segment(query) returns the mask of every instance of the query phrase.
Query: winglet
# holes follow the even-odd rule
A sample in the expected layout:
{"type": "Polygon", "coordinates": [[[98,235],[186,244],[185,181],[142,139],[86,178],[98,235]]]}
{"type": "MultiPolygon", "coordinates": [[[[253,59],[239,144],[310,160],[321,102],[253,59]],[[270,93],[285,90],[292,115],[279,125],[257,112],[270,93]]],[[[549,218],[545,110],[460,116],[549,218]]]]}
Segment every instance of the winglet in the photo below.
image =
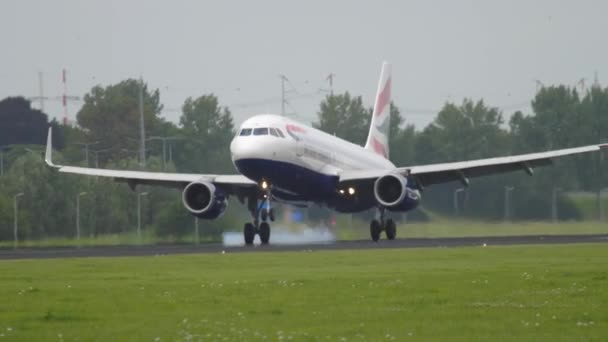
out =
{"type": "Polygon", "coordinates": [[[52,125],[49,129],[47,139],[45,157],[45,163],[51,167],[57,167],[52,161],[52,125]]]}

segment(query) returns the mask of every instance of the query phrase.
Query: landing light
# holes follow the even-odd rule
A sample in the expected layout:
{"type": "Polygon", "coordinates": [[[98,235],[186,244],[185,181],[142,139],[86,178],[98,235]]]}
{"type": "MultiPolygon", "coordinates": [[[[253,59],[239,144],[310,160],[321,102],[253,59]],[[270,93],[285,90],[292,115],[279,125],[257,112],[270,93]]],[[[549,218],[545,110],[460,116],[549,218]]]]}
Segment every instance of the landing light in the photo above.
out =
{"type": "Polygon", "coordinates": [[[266,181],[262,181],[261,185],[262,187],[262,189],[267,189],[268,187],[268,183],[266,181]]]}
{"type": "Polygon", "coordinates": [[[349,195],[354,195],[355,193],[355,189],[353,187],[349,187],[348,190],[349,195]]]}
{"type": "Polygon", "coordinates": [[[339,192],[340,194],[344,194],[344,190],[342,189],[340,189],[339,192]]]}

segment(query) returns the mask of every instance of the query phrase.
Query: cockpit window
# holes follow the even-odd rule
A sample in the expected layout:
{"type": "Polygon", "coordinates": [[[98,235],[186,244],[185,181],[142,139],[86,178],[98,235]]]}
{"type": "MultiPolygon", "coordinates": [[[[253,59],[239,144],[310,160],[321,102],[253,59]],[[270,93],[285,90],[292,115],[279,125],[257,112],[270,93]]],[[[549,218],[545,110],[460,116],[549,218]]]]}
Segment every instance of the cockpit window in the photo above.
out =
{"type": "Polygon", "coordinates": [[[285,137],[282,132],[279,128],[275,128],[276,131],[281,138],[284,138],[285,137]]]}
{"type": "Polygon", "coordinates": [[[270,135],[277,137],[279,137],[278,133],[276,132],[275,128],[269,128],[270,135]]]}
{"type": "Polygon", "coordinates": [[[253,135],[268,135],[268,128],[255,128],[253,131],[253,135]]]}
{"type": "Polygon", "coordinates": [[[247,136],[251,135],[252,129],[250,128],[245,128],[241,130],[239,135],[242,136],[247,136]]]}

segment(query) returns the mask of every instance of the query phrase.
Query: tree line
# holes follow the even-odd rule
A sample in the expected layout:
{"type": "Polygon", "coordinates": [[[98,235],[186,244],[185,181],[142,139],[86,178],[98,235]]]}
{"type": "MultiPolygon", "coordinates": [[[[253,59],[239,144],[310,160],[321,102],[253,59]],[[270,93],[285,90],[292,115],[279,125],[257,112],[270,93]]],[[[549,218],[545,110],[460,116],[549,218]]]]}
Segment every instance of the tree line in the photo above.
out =
{"type": "MultiPolygon", "coordinates": [[[[46,114],[32,108],[30,102],[19,96],[0,100],[0,240],[12,239],[14,201],[19,201],[19,233],[22,238],[39,238],[47,236],[73,236],[76,217],[76,198],[81,202],[80,220],[84,236],[133,231],[137,220],[136,202],[138,194],[125,185],[106,179],[57,174],[44,165],[42,152],[48,126],[53,125],[57,162],[83,166],[128,169],[143,169],[142,162],[139,158],[139,97],[142,92],[147,142],[145,170],[158,171],[209,173],[235,173],[227,147],[235,133],[235,124],[229,108],[222,105],[216,95],[208,94],[185,99],[178,125],[167,121],[161,115],[160,91],[130,78],[114,85],[93,87],[84,97],[84,104],[77,114],[77,125],[67,126],[49,120],[46,114]]],[[[446,102],[432,122],[422,129],[417,129],[407,121],[398,104],[391,103],[390,158],[398,166],[467,160],[608,142],[608,89],[595,85],[580,95],[575,87],[559,85],[541,88],[531,101],[532,113],[514,112],[506,122],[505,113],[481,100],[464,99],[461,103],[446,102]]],[[[424,189],[422,213],[429,212],[452,214],[455,200],[465,216],[489,219],[503,219],[506,187],[512,188],[512,219],[549,219],[552,192],[589,191],[596,193],[598,204],[607,176],[603,154],[593,153],[558,160],[555,167],[535,170],[535,177],[530,177],[523,172],[473,179],[466,190],[455,192],[463,186],[456,182],[424,189]]],[[[372,109],[360,97],[345,92],[327,96],[322,100],[313,126],[358,144],[365,143],[372,109]]],[[[178,191],[162,188],[144,187],[142,219],[145,228],[159,235],[179,236],[193,231],[194,219],[183,209],[178,191]]],[[[200,221],[201,232],[210,238],[217,238],[223,230],[240,230],[240,223],[248,219],[246,210],[232,208],[218,221],[200,221]]],[[[564,219],[578,219],[581,215],[567,197],[559,196],[560,216],[564,219]]],[[[323,218],[332,214],[326,211],[313,211],[309,218],[323,218]]],[[[235,201],[231,206],[241,206],[235,201]]]]}

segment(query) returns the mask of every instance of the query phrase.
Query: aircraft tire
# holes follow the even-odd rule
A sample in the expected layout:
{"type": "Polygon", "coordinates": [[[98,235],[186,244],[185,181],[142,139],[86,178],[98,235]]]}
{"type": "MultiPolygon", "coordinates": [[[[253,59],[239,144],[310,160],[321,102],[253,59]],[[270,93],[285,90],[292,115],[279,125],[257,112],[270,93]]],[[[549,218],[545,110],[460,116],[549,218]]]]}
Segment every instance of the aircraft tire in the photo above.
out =
{"type": "Polygon", "coordinates": [[[371,221],[370,226],[370,234],[373,241],[376,242],[379,240],[382,229],[382,228],[379,221],[374,219],[374,220],[371,221]]]}
{"type": "Polygon", "coordinates": [[[396,225],[393,219],[388,219],[385,224],[385,229],[386,235],[388,240],[394,240],[396,237],[396,225]]]}
{"type": "Polygon", "coordinates": [[[255,228],[253,224],[251,223],[245,223],[243,232],[244,234],[245,245],[253,245],[253,243],[255,236],[255,228]]]}
{"type": "Polygon", "coordinates": [[[270,220],[270,221],[274,222],[275,220],[275,215],[274,208],[270,208],[268,212],[268,216],[270,220]]]}
{"type": "Polygon", "coordinates": [[[270,225],[266,222],[262,222],[260,225],[259,233],[260,239],[262,244],[267,244],[269,243],[270,233],[270,225]]]}
{"type": "Polygon", "coordinates": [[[266,222],[268,218],[268,210],[266,208],[262,208],[260,213],[261,219],[264,222],[266,222]]]}

